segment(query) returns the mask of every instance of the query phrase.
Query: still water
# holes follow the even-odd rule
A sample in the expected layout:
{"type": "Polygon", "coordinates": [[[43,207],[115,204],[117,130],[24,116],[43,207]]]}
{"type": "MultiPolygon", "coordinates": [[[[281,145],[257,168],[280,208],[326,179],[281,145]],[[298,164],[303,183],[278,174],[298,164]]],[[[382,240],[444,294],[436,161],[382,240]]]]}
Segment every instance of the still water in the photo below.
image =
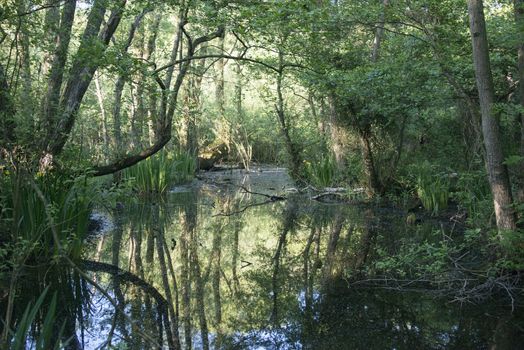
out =
{"type": "Polygon", "coordinates": [[[399,210],[370,205],[321,203],[293,192],[293,185],[283,169],[263,168],[247,172],[240,170],[207,173],[190,185],[175,187],[165,199],[136,204],[125,204],[106,213],[112,222],[104,231],[94,234],[87,244],[84,267],[95,281],[107,290],[117,307],[92,286],[82,283],[70,293],[83,301],[72,308],[70,315],[76,315],[75,328],[66,329],[73,337],[71,348],[100,349],[482,349],[524,349],[524,322],[521,308],[512,311],[506,298],[478,304],[450,302],[449,298],[439,299],[429,292],[367,287],[344,279],[350,274],[357,276],[376,255],[377,250],[396,250],[403,235],[411,234],[405,222],[405,215],[399,210]],[[261,194],[285,196],[286,200],[274,200],[261,194]]]}

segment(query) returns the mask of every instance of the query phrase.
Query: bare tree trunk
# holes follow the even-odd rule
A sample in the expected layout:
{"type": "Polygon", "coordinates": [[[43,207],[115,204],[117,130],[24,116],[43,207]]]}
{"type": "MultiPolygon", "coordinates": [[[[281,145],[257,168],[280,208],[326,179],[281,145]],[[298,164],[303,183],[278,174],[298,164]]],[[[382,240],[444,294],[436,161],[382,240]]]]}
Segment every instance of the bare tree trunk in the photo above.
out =
{"type": "MultiPolygon", "coordinates": [[[[20,51],[21,49],[20,60],[22,84],[22,89],[21,100],[25,102],[21,105],[21,113],[24,125],[24,130],[32,139],[34,136],[34,110],[32,94],[31,58],[30,51],[30,41],[29,43],[30,36],[27,23],[20,23],[21,27],[19,33],[20,51]]],[[[23,13],[28,9],[28,5],[26,1],[20,1],[19,12],[23,13]]]]}
{"type": "MultiPolygon", "coordinates": [[[[217,60],[216,65],[215,93],[217,107],[218,107],[219,118],[225,118],[225,100],[224,91],[225,85],[224,80],[225,58],[221,58],[217,60]]],[[[221,55],[224,50],[224,35],[219,40],[218,48],[221,55]]]]}
{"type": "Polygon", "coordinates": [[[99,41],[103,49],[107,48],[109,43],[121,20],[126,0],[120,0],[115,5],[103,30],[100,33],[100,28],[102,24],[106,10],[107,3],[101,0],[95,0],[92,6],[88,17],[87,22],[78,51],[72,65],[69,76],[59,108],[60,114],[58,119],[53,118],[53,127],[48,130],[48,134],[46,151],[52,156],[60,154],[69,138],[72,129],[75,123],[80,104],[93,78],[93,76],[99,65],[94,63],[89,59],[87,54],[93,45],[93,41],[99,41]]]}
{"type": "Polygon", "coordinates": [[[364,165],[364,171],[366,176],[367,182],[367,190],[369,196],[373,196],[377,194],[381,194],[383,190],[376,167],[371,144],[371,133],[369,129],[368,131],[369,126],[367,126],[366,129],[360,129],[359,134],[362,150],[362,154],[364,165]]]}
{"type": "MultiPolygon", "coordinates": [[[[383,186],[378,171],[373,153],[373,149],[371,141],[372,133],[371,125],[369,123],[365,123],[366,125],[359,127],[359,135],[361,142],[362,154],[367,182],[368,195],[372,196],[383,193],[383,186]]],[[[389,0],[383,0],[383,5],[384,9],[381,15],[380,22],[376,29],[373,44],[371,56],[370,60],[372,64],[376,63],[379,59],[381,43],[383,38],[385,21],[385,9],[389,4],[389,0]]],[[[374,115],[372,113],[368,118],[373,119],[374,115]]]]}
{"type": "MultiPolygon", "coordinates": [[[[62,85],[67,56],[76,9],[76,0],[67,0],[63,9],[56,38],[56,44],[52,59],[50,63],[49,76],[46,93],[43,102],[43,117],[44,129],[49,137],[53,132],[52,128],[55,126],[59,111],[60,93],[62,85]]],[[[53,11],[49,16],[54,18],[49,18],[49,21],[56,21],[56,15],[53,11]]],[[[57,23],[49,23],[49,25],[54,27],[57,23]]]]}
{"type": "MultiPolygon", "coordinates": [[[[194,70],[192,75],[186,84],[184,103],[185,101],[184,110],[185,132],[185,150],[190,154],[197,158],[199,150],[198,139],[198,132],[197,128],[198,122],[198,118],[201,108],[201,86],[203,75],[203,71],[207,60],[203,59],[197,65],[193,65],[194,70]]],[[[203,55],[205,55],[207,51],[207,47],[203,47],[201,50],[203,55]]]]}
{"type": "MultiPolygon", "coordinates": [[[[126,76],[127,72],[122,72],[119,76],[115,85],[114,92],[114,98],[112,116],[113,114],[113,146],[117,154],[119,154],[122,148],[121,119],[121,112],[122,96],[126,80],[126,76]]],[[[122,53],[127,53],[137,30],[141,22],[147,11],[146,9],[136,16],[133,23],[131,25],[126,40],[122,49],[122,53]]],[[[136,136],[132,131],[132,136],[136,138],[136,136]]]]}
{"type": "MultiPolygon", "coordinates": [[[[158,117],[158,99],[156,90],[149,86],[148,96],[149,104],[147,111],[148,115],[147,124],[141,121],[141,134],[144,134],[145,130],[147,130],[147,138],[149,146],[154,145],[154,139],[161,136],[155,134],[155,127],[158,117]]],[[[154,62],[156,58],[156,41],[159,29],[161,17],[161,13],[156,13],[153,22],[150,26],[149,35],[147,42],[146,59],[154,62]]],[[[141,83],[146,80],[147,76],[143,74],[141,83]]]]}
{"type": "MultiPolygon", "coordinates": [[[[60,21],[60,14],[59,7],[55,6],[50,6],[45,12],[43,32],[44,34],[43,42],[49,47],[52,47],[58,34],[58,29],[60,21]]],[[[43,62],[40,70],[40,74],[44,77],[47,77],[50,68],[52,64],[53,53],[46,50],[44,54],[43,62]]],[[[48,0],[46,5],[52,5],[55,0],[48,0]]]]}
{"type": "Polygon", "coordinates": [[[107,117],[105,112],[104,99],[103,93],[100,82],[100,75],[95,73],[95,83],[97,99],[98,101],[102,119],[102,128],[103,148],[104,151],[107,151],[109,144],[109,139],[107,125],[107,117]]]}
{"type": "Polygon", "coordinates": [[[10,149],[16,141],[15,132],[15,123],[14,119],[15,111],[15,107],[11,96],[6,73],[2,65],[0,65],[0,131],[1,129],[0,147],[10,149]]]}
{"type": "Polygon", "coordinates": [[[345,127],[340,120],[340,116],[338,114],[335,106],[335,102],[333,96],[328,97],[329,122],[330,140],[331,148],[335,157],[336,166],[339,173],[343,173],[346,169],[346,159],[347,157],[345,143],[346,145],[346,134],[345,127]]]}
{"type": "Polygon", "coordinates": [[[284,74],[284,53],[279,49],[278,59],[279,57],[279,62],[277,80],[277,104],[275,108],[281,131],[283,135],[288,155],[290,158],[290,174],[293,179],[298,180],[300,179],[301,161],[300,154],[296,144],[291,140],[289,121],[286,120],[285,109],[283,94],[283,86],[282,86],[284,74]]]}
{"type": "Polygon", "coordinates": [[[499,121],[493,110],[494,96],[494,88],[492,75],[490,66],[488,42],[484,15],[483,0],[468,0],[468,9],[470,21],[470,27],[473,50],[473,58],[475,69],[475,73],[481,109],[482,121],[482,129],[486,154],[486,165],[494,203],[497,226],[499,230],[516,229],[516,219],[514,211],[511,206],[512,204],[512,197],[510,184],[507,169],[503,163],[504,159],[502,148],[499,121]]]}
{"type": "MultiPolygon", "coordinates": [[[[178,322],[176,313],[174,307],[174,301],[173,301],[166,263],[163,243],[165,231],[161,228],[156,231],[156,243],[158,259],[161,271],[161,277],[169,314],[171,315],[170,320],[170,326],[168,329],[171,334],[166,334],[171,348],[177,349],[181,349],[178,332],[178,322]]],[[[154,217],[158,223],[159,219],[159,206],[155,206],[154,211],[155,209],[154,217]]]]}

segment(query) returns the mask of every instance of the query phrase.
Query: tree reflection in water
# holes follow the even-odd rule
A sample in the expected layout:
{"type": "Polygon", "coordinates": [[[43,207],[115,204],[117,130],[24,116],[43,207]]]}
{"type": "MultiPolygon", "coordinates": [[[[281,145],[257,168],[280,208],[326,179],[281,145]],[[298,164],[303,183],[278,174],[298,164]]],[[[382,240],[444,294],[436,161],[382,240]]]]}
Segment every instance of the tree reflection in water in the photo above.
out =
{"type": "MultiPolygon", "coordinates": [[[[450,304],[425,294],[351,286],[344,280],[350,272],[357,277],[380,250],[394,250],[402,236],[409,234],[401,217],[371,206],[320,204],[299,195],[289,196],[287,200],[252,207],[242,211],[246,206],[266,200],[232,186],[210,186],[203,184],[182,192],[172,193],[163,201],[126,207],[123,212],[113,213],[117,224],[112,233],[97,237],[86,251],[85,268],[95,274],[97,281],[110,291],[128,317],[124,317],[94,291],[88,306],[84,301],[82,317],[78,317],[77,345],[88,349],[109,348],[149,349],[155,347],[133,330],[138,329],[158,340],[163,348],[182,349],[490,349],[511,349],[517,344],[524,344],[522,313],[499,306],[496,301],[479,306],[450,304]],[[238,213],[233,215],[216,215],[221,213],[238,213]]],[[[248,189],[269,194],[268,188],[282,188],[289,181],[280,173],[277,178],[234,178],[248,189]]],[[[71,290],[72,299],[85,301],[87,296],[71,290]]],[[[221,174],[212,180],[221,182],[220,176],[235,176],[221,174]]]]}

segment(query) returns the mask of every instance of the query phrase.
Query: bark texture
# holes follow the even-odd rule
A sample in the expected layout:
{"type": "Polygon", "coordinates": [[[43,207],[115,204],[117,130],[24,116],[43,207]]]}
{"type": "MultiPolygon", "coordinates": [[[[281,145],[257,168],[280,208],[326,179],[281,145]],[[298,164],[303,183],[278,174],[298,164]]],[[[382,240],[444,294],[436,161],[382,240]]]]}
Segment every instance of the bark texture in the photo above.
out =
{"type": "Polygon", "coordinates": [[[501,138],[499,121],[493,110],[494,96],[494,88],[492,74],[490,65],[488,44],[485,20],[482,0],[468,0],[468,9],[472,42],[475,74],[478,91],[481,110],[482,122],[482,130],[486,155],[486,164],[491,190],[493,197],[497,226],[499,230],[516,229],[516,220],[514,211],[511,207],[512,203],[512,196],[508,173],[507,169],[503,163],[504,159],[501,143],[501,138]]]}

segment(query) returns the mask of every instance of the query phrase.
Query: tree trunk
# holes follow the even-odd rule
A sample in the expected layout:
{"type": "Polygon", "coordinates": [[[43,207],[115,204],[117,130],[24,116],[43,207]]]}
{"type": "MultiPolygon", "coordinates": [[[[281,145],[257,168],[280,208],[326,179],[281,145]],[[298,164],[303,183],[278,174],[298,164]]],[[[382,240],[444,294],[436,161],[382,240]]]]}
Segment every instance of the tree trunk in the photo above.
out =
{"type": "Polygon", "coordinates": [[[364,170],[366,177],[367,181],[367,185],[368,195],[372,196],[383,193],[383,190],[376,167],[371,144],[371,133],[367,126],[366,129],[359,130],[359,135],[361,143],[362,151],[362,155],[364,166],[364,170]]]}
{"type": "Polygon", "coordinates": [[[473,57],[477,87],[478,89],[482,120],[482,131],[484,138],[484,144],[486,152],[486,164],[491,190],[493,196],[497,226],[499,230],[516,229],[516,219],[514,211],[511,206],[512,204],[512,197],[510,184],[507,169],[503,163],[504,159],[502,148],[499,121],[493,110],[494,96],[494,88],[489,58],[489,53],[487,35],[482,0],[468,0],[468,8],[473,51],[473,57]]]}
{"type": "Polygon", "coordinates": [[[283,71],[284,67],[284,53],[279,49],[279,62],[277,80],[277,99],[276,112],[286,147],[288,155],[290,158],[290,175],[295,180],[300,180],[300,175],[301,163],[300,154],[295,143],[291,140],[289,121],[286,119],[282,84],[284,75],[283,71]]]}
{"type": "MultiPolygon", "coordinates": [[[[44,129],[47,133],[48,137],[53,133],[53,128],[57,121],[59,103],[64,73],[64,68],[66,63],[68,50],[71,37],[71,33],[75,15],[76,7],[76,0],[68,0],[65,4],[60,21],[60,25],[55,40],[55,50],[52,58],[50,62],[48,83],[43,103],[43,119],[44,129]]],[[[49,23],[50,27],[56,24],[49,23]]]]}
{"type": "Polygon", "coordinates": [[[331,147],[334,155],[337,168],[339,173],[343,173],[346,169],[346,161],[347,157],[345,144],[347,143],[346,136],[345,127],[343,126],[335,106],[335,101],[333,95],[328,98],[329,122],[329,126],[331,142],[331,147]]]}
{"type": "MultiPolygon", "coordinates": [[[[115,85],[114,92],[114,98],[112,116],[113,114],[113,137],[112,144],[117,154],[119,154],[122,148],[121,119],[120,111],[121,111],[122,96],[125,84],[127,72],[122,72],[119,76],[115,85]]],[[[126,40],[122,49],[122,53],[127,53],[135,35],[137,29],[147,11],[145,10],[136,16],[134,21],[131,25],[126,40]]],[[[132,133],[134,138],[137,136],[132,133]]]]}
{"type": "Polygon", "coordinates": [[[107,150],[109,145],[109,139],[107,125],[107,117],[105,111],[104,100],[105,100],[102,89],[100,81],[100,75],[96,73],[95,77],[95,81],[96,93],[102,119],[101,121],[102,127],[101,131],[102,135],[103,143],[103,149],[104,154],[107,150]]]}
{"type": "Polygon", "coordinates": [[[15,123],[14,119],[15,111],[14,103],[10,94],[10,91],[7,79],[7,75],[2,65],[0,65],[0,128],[1,132],[0,143],[0,147],[10,149],[16,141],[15,134],[15,123]]]}
{"type": "MultiPolygon", "coordinates": [[[[22,91],[21,100],[25,102],[21,105],[21,114],[24,125],[25,133],[32,138],[34,137],[34,117],[33,119],[34,112],[33,108],[32,87],[31,65],[30,46],[30,35],[27,23],[20,23],[21,25],[19,34],[20,48],[21,51],[20,56],[20,60],[22,84],[22,91]]],[[[27,1],[20,1],[19,11],[24,14],[28,7],[27,1]]]]}
{"type": "Polygon", "coordinates": [[[100,28],[102,24],[106,10],[107,2],[100,0],[95,0],[92,6],[77,54],[74,60],[70,71],[70,75],[59,108],[60,113],[58,120],[52,123],[53,127],[48,131],[48,144],[45,150],[52,156],[60,154],[69,138],[72,129],[75,123],[80,104],[88,88],[99,65],[90,60],[88,53],[91,49],[94,41],[98,40],[104,50],[108,45],[121,20],[126,0],[121,0],[115,5],[103,30],[100,33],[100,28]]]}
{"type": "MultiPolygon", "coordinates": [[[[514,0],[514,7],[517,30],[518,46],[518,79],[519,83],[518,90],[518,97],[522,111],[519,113],[520,129],[520,155],[524,158],[524,0],[514,0]]],[[[519,180],[517,196],[517,200],[520,202],[524,202],[524,159],[520,161],[519,172],[519,180]]]]}

